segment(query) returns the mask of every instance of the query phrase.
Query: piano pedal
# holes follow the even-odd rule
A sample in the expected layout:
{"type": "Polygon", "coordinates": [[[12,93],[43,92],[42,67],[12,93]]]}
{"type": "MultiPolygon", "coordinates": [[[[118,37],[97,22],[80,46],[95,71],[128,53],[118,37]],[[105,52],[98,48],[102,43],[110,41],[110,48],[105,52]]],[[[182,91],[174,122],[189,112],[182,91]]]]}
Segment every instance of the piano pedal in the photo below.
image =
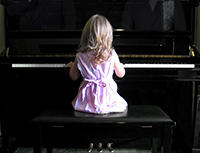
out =
{"type": "MultiPolygon", "coordinates": [[[[114,143],[107,143],[107,147],[109,151],[109,152],[113,153],[114,151],[114,150],[111,145],[114,143]]],[[[102,144],[101,142],[98,144],[97,151],[100,153],[104,152],[103,151],[102,144]]],[[[89,148],[87,150],[88,152],[92,152],[94,144],[93,146],[93,143],[90,143],[89,148]]]]}
{"type": "Polygon", "coordinates": [[[113,153],[114,151],[114,150],[111,145],[114,143],[107,143],[107,147],[109,151],[109,152],[113,153]]]}
{"type": "Polygon", "coordinates": [[[87,150],[88,152],[92,152],[93,148],[93,143],[90,143],[89,148],[87,150]]]}
{"type": "Polygon", "coordinates": [[[98,145],[97,151],[100,153],[104,152],[103,151],[102,147],[102,143],[100,142],[98,145]]]}

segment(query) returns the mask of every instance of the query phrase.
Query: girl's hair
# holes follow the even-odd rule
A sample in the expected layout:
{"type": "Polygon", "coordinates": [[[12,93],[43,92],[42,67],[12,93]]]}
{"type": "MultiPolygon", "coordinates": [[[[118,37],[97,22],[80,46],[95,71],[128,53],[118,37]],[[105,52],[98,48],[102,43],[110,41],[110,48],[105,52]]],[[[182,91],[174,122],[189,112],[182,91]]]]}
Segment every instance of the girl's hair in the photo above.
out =
{"type": "Polygon", "coordinates": [[[82,32],[82,33],[81,39],[78,51],[81,52],[87,52],[91,51],[94,53],[95,57],[95,59],[94,59],[97,64],[102,63],[107,60],[111,56],[112,52],[113,31],[113,29],[110,23],[104,16],[98,15],[93,15],[87,22],[82,32]]]}

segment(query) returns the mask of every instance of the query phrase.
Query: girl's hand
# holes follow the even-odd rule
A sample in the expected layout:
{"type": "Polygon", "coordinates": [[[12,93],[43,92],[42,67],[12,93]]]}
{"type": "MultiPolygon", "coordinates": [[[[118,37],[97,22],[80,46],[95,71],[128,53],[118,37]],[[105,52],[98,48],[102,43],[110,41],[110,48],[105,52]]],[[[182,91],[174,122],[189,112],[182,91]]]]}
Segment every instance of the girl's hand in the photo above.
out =
{"type": "Polygon", "coordinates": [[[66,64],[67,67],[71,67],[74,63],[75,62],[70,62],[66,64]]]}
{"type": "Polygon", "coordinates": [[[122,63],[119,64],[123,67],[124,67],[124,64],[122,63]]]}

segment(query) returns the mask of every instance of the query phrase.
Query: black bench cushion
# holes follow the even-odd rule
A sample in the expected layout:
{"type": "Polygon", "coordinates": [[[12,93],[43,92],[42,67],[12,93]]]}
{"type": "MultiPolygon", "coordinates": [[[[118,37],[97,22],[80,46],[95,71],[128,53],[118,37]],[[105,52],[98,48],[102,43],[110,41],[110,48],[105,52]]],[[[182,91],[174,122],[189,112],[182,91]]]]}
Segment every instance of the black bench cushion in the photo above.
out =
{"type": "Polygon", "coordinates": [[[41,124],[70,124],[75,123],[82,124],[84,123],[89,124],[87,123],[94,124],[133,124],[137,126],[143,125],[141,126],[149,125],[153,126],[154,125],[158,126],[158,125],[162,126],[175,124],[173,122],[163,110],[156,106],[150,105],[130,105],[126,111],[122,113],[114,113],[102,115],[92,114],[81,112],[79,112],[74,110],[68,111],[70,110],[58,109],[48,109],[43,112],[38,116],[32,120],[34,123],[41,124]]]}

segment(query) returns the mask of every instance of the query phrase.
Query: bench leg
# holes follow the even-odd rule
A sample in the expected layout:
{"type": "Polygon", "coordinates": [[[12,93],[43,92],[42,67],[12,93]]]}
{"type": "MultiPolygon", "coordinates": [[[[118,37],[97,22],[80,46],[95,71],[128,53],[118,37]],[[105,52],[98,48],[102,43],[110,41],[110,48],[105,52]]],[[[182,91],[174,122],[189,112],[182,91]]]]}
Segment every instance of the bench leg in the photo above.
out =
{"type": "Polygon", "coordinates": [[[150,152],[154,153],[158,153],[159,151],[160,146],[159,145],[159,140],[161,139],[157,138],[152,138],[151,142],[152,141],[151,147],[152,145],[152,150],[151,148],[152,151],[150,152]]]}
{"type": "Polygon", "coordinates": [[[161,153],[171,153],[171,149],[172,137],[172,127],[164,127],[163,140],[163,144],[162,142],[163,145],[161,149],[161,153]]]}
{"type": "Polygon", "coordinates": [[[47,134],[47,145],[46,143],[47,146],[46,147],[47,153],[52,153],[53,149],[52,144],[53,139],[51,135],[53,133],[52,128],[53,127],[48,127],[50,128],[47,128],[48,133],[47,134]]]}
{"type": "Polygon", "coordinates": [[[53,149],[52,148],[52,138],[49,138],[48,136],[47,145],[47,153],[52,153],[53,149]]]}
{"type": "Polygon", "coordinates": [[[35,134],[34,143],[33,152],[36,153],[42,153],[42,145],[41,130],[41,125],[35,127],[36,131],[35,129],[36,133],[35,134]]]}

